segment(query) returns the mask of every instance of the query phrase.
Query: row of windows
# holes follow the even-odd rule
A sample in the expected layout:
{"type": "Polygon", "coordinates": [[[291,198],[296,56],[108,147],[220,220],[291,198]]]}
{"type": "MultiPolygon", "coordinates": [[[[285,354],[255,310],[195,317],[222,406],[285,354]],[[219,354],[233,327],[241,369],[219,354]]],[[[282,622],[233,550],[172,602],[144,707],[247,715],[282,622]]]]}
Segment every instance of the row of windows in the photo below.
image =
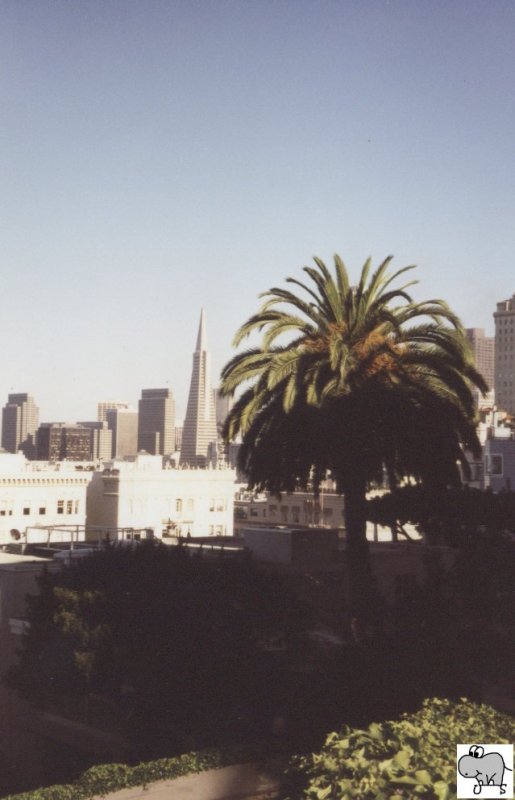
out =
{"type": "MultiPolygon", "coordinates": [[[[175,508],[176,512],[182,512],[184,509],[184,503],[183,499],[178,498],[180,499],[176,499],[175,508]]],[[[194,500],[190,498],[186,503],[186,507],[188,512],[194,512],[194,500]]]]}
{"type": "Polygon", "coordinates": [[[209,508],[210,511],[227,511],[227,503],[226,498],[211,498],[209,508]]]}
{"type": "Polygon", "coordinates": [[[225,536],[226,534],[226,527],[222,525],[209,525],[209,529],[208,529],[210,537],[211,536],[225,536]]]}
{"type": "MultiPolygon", "coordinates": [[[[77,499],[73,500],[58,500],[56,509],[58,514],[65,514],[69,515],[74,514],[79,514],[80,508],[80,501],[77,499]]],[[[47,506],[32,507],[28,505],[22,507],[22,511],[23,515],[28,516],[32,514],[43,516],[47,515],[47,506]]],[[[0,516],[13,516],[13,511],[12,507],[7,507],[4,503],[4,507],[0,507],[0,516]]]]}
{"type": "MultiPolygon", "coordinates": [[[[334,511],[332,507],[322,508],[319,503],[312,504],[305,504],[304,510],[302,515],[300,506],[293,506],[291,507],[283,505],[279,507],[277,505],[271,504],[269,508],[269,517],[274,520],[277,519],[279,513],[282,522],[287,522],[290,515],[292,523],[311,522],[317,523],[322,519],[327,522],[333,519],[334,511]]],[[[255,517],[259,516],[258,507],[250,506],[250,516],[255,517]]],[[[267,509],[264,505],[262,508],[262,517],[267,519],[267,509]]],[[[247,518],[245,516],[240,518],[247,518]]]]}
{"type": "Polygon", "coordinates": [[[0,478],[0,485],[22,485],[39,486],[43,485],[47,486],[78,485],[84,485],[88,483],[88,480],[84,478],[27,478],[0,478]]]}
{"type": "MultiPolygon", "coordinates": [[[[179,513],[186,511],[193,514],[195,506],[194,499],[190,498],[185,501],[181,498],[177,498],[175,501],[175,511],[179,513]]],[[[227,511],[227,498],[211,498],[209,504],[209,511],[227,511]]],[[[133,507],[133,503],[131,500],[131,511],[133,507]]]]}

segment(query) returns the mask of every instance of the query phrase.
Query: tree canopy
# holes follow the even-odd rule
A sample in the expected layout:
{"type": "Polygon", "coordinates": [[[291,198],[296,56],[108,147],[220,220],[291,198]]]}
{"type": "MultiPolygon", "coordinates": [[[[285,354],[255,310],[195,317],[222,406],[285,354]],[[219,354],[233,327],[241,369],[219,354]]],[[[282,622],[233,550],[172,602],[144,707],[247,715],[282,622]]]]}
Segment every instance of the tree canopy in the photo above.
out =
{"type": "Polygon", "coordinates": [[[248,336],[261,333],[261,343],[235,355],[223,369],[221,391],[226,395],[242,390],[225,423],[225,435],[229,440],[242,435],[239,464],[252,486],[277,493],[311,485],[317,488],[322,478],[329,472],[344,495],[348,561],[354,597],[365,591],[369,572],[366,538],[365,496],[368,485],[387,476],[392,488],[408,475],[416,480],[439,486],[460,484],[460,463],[466,472],[465,449],[478,453],[472,386],[486,391],[486,384],[474,366],[471,351],[459,320],[442,299],[415,302],[407,290],[415,281],[395,286],[398,279],[414,268],[409,266],[389,274],[390,256],[373,273],[370,258],[364,265],[357,283],[353,286],[341,257],[335,256],[333,274],[318,257],[314,267],[303,267],[309,281],[287,278],[297,292],[275,287],[263,294],[264,304],[238,331],[233,344],[238,347],[248,336]]]}
{"type": "Polygon", "coordinates": [[[460,322],[442,299],[415,303],[407,290],[416,280],[395,288],[393,283],[413,266],[388,274],[389,257],[371,274],[371,260],[366,261],[357,284],[353,286],[341,258],[335,255],[334,276],[320,259],[315,258],[316,267],[304,267],[309,284],[290,277],[287,281],[302,290],[298,293],[276,287],[260,296],[266,298],[260,310],[240,327],[233,343],[238,347],[251,333],[262,332],[261,344],[237,354],[222,370],[222,393],[230,394],[243,389],[225,424],[226,437],[243,436],[241,460],[252,484],[275,491],[289,490],[314,479],[315,485],[329,469],[343,490],[381,478],[384,467],[394,483],[408,474],[416,478],[451,483],[459,483],[458,461],[465,466],[464,447],[477,451],[472,385],[487,388],[476,368],[460,322]]]}
{"type": "Polygon", "coordinates": [[[10,681],[24,696],[40,706],[96,724],[106,723],[131,740],[136,756],[170,754],[203,745],[232,741],[243,719],[248,728],[249,719],[270,692],[268,674],[265,681],[266,654],[272,642],[283,641],[291,659],[311,617],[280,578],[257,569],[249,560],[210,560],[187,554],[183,549],[150,543],[129,547],[113,546],[75,562],[61,571],[44,573],[40,581],[40,594],[28,599],[28,618],[31,625],[10,681]]]}

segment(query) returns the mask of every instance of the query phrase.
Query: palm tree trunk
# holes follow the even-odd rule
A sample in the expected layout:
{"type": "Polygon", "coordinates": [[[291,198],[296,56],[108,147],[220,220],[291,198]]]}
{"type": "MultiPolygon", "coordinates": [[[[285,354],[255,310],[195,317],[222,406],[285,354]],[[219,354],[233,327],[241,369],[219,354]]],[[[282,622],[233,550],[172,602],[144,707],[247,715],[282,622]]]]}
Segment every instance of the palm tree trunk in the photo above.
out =
{"type": "Polygon", "coordinates": [[[367,623],[372,611],[371,606],[373,591],[369,548],[366,536],[366,482],[356,482],[352,487],[348,487],[344,493],[344,509],[346,532],[347,595],[348,606],[347,611],[351,619],[358,621],[362,625],[367,623]]]}

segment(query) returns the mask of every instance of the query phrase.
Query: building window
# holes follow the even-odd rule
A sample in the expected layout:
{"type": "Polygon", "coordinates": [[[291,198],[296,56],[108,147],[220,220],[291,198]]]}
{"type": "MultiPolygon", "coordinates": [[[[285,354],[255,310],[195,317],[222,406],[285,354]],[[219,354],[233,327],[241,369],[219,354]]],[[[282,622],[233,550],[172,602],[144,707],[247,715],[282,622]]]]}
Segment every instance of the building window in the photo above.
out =
{"type": "Polygon", "coordinates": [[[23,515],[30,515],[30,507],[24,507],[23,510],[23,515]]]}
{"type": "Polygon", "coordinates": [[[183,507],[183,503],[182,499],[176,499],[176,512],[182,512],[183,507]]]}
{"type": "Polygon", "coordinates": [[[224,511],[226,510],[226,506],[225,499],[223,498],[217,498],[216,509],[218,511],[224,511]]]}
{"type": "Polygon", "coordinates": [[[214,525],[209,525],[209,535],[212,536],[214,535],[214,525]]]}
{"type": "Polygon", "coordinates": [[[487,474],[494,476],[503,476],[503,456],[500,454],[491,454],[487,456],[487,461],[486,465],[487,469],[487,474]]]}
{"type": "Polygon", "coordinates": [[[210,500],[209,510],[212,511],[216,510],[215,509],[215,500],[216,499],[212,498],[210,500]]]}
{"type": "Polygon", "coordinates": [[[64,514],[64,500],[58,500],[57,503],[57,513],[60,514],[64,514]]]}
{"type": "Polygon", "coordinates": [[[66,509],[66,513],[68,514],[72,514],[73,512],[73,501],[71,500],[67,500],[66,509]]]}
{"type": "Polygon", "coordinates": [[[193,512],[194,510],[194,500],[190,498],[187,502],[187,508],[188,512],[193,512]]]}
{"type": "Polygon", "coordinates": [[[39,514],[41,515],[45,515],[46,513],[46,507],[39,507],[39,514]]]}
{"type": "Polygon", "coordinates": [[[79,512],[79,500],[77,499],[74,504],[74,510],[75,514],[78,514],[79,512]]]}

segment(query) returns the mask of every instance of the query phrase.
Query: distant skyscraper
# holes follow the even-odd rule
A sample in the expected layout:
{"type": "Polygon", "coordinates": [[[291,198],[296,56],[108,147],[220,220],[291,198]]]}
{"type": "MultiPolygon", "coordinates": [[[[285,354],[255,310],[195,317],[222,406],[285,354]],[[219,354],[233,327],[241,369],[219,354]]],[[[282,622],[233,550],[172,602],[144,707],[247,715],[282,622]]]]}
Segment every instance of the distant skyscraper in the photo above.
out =
{"type": "Polygon", "coordinates": [[[117,409],[129,409],[129,404],[125,402],[111,401],[102,401],[97,404],[97,420],[101,422],[107,421],[107,411],[117,409]]]}
{"type": "Polygon", "coordinates": [[[210,359],[207,346],[204,311],[202,309],[196,346],[193,356],[193,366],[186,415],[183,428],[180,462],[192,466],[206,467],[209,449],[212,443],[217,441],[217,429],[214,397],[210,381],[210,359]]]}
{"type": "Polygon", "coordinates": [[[138,451],[144,450],[150,454],[168,455],[174,452],[175,405],[172,390],[166,389],[147,389],[142,391],[142,396],[139,402],[138,427],[138,451]]]}
{"type": "Polygon", "coordinates": [[[112,458],[120,458],[136,455],[138,451],[138,413],[135,409],[125,408],[118,408],[114,409],[107,409],[106,414],[108,427],[112,432],[112,458]]]}
{"type": "Polygon", "coordinates": [[[9,452],[14,453],[20,450],[29,458],[35,458],[36,453],[35,442],[35,436],[39,423],[39,409],[30,395],[25,393],[8,394],[8,401],[2,411],[2,447],[9,452]]]}
{"type": "Polygon", "coordinates": [[[36,436],[38,460],[55,461],[69,460],[74,461],[88,461],[92,459],[92,438],[90,429],[79,424],[59,423],[42,423],[38,429],[36,436]]]}
{"type": "Polygon", "coordinates": [[[497,303],[497,309],[494,314],[495,326],[495,399],[497,407],[515,415],[515,293],[511,299],[497,303]]]}
{"type": "Polygon", "coordinates": [[[113,434],[106,421],[84,421],[77,424],[90,430],[90,459],[95,461],[99,460],[104,461],[110,460],[112,456],[112,440],[113,434]]]}
{"type": "Polygon", "coordinates": [[[483,328],[467,328],[466,334],[472,348],[476,367],[481,373],[487,383],[490,390],[484,399],[478,389],[474,389],[473,392],[477,407],[491,407],[494,402],[494,379],[495,357],[495,338],[485,336],[485,332],[483,328]]]}

